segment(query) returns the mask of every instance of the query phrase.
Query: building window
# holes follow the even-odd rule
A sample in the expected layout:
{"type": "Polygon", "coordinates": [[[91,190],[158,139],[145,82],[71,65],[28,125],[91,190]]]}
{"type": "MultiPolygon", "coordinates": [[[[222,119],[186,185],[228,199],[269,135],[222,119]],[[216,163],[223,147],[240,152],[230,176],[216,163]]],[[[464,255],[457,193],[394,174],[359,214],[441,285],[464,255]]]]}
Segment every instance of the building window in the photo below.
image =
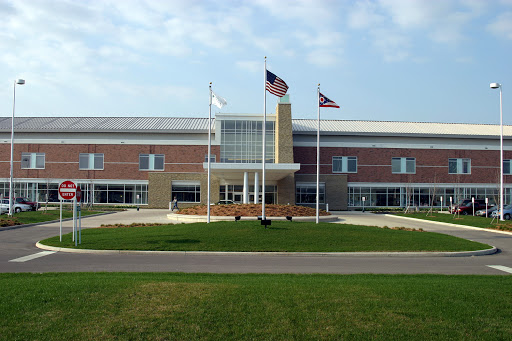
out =
{"type": "MultiPolygon", "coordinates": [[[[210,161],[211,163],[215,163],[216,161],[216,154],[210,154],[210,161]]],[[[205,154],[204,162],[207,163],[208,161],[208,154],[205,154]]]]}
{"type": "MultiPolygon", "coordinates": [[[[220,158],[220,163],[262,163],[263,121],[237,120],[221,120],[221,135],[220,158]]],[[[265,141],[266,145],[265,153],[266,163],[275,163],[275,121],[266,121],[266,137],[265,141]]]]}
{"type": "MultiPolygon", "coordinates": [[[[296,204],[312,204],[316,203],[316,183],[296,183],[296,204]]],[[[319,183],[319,203],[321,204],[325,203],[325,183],[319,183]]]]}
{"type": "Polygon", "coordinates": [[[139,157],[139,170],[164,170],[164,155],[162,154],[140,154],[139,157]]]}
{"type": "Polygon", "coordinates": [[[511,160],[509,159],[507,160],[503,160],[503,174],[510,175],[512,174],[511,169],[511,160]]]}
{"type": "Polygon", "coordinates": [[[45,167],[45,153],[22,153],[21,162],[21,168],[24,169],[44,169],[45,167]]]}
{"type": "Polygon", "coordinates": [[[178,202],[185,202],[198,203],[201,201],[200,196],[200,183],[198,182],[176,181],[172,181],[172,199],[177,198],[178,202]]]}
{"type": "Polygon", "coordinates": [[[332,172],[335,173],[357,173],[357,157],[353,156],[333,156],[332,161],[332,172]]]}
{"type": "Polygon", "coordinates": [[[449,159],[449,174],[470,174],[471,172],[471,160],[469,159],[457,159],[453,158],[455,159],[449,159]]]}
{"type": "Polygon", "coordinates": [[[82,170],[103,170],[104,168],[104,154],[102,153],[80,153],[79,156],[79,169],[82,170]]]}
{"type": "Polygon", "coordinates": [[[397,157],[393,158],[392,159],[392,173],[405,174],[414,174],[416,173],[415,169],[415,165],[416,161],[415,158],[397,157]]]}

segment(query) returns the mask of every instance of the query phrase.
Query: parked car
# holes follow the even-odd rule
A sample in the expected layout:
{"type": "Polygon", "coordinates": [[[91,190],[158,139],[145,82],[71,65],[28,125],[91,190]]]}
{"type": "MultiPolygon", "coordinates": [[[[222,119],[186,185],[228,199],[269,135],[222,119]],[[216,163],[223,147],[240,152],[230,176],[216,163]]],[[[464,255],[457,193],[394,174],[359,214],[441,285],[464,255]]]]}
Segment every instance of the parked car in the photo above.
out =
{"type": "MultiPolygon", "coordinates": [[[[473,214],[473,204],[472,199],[464,199],[456,205],[451,207],[450,213],[454,214],[471,215],[473,214]]],[[[481,209],[485,209],[485,200],[483,199],[475,199],[474,204],[474,212],[475,212],[481,209]]]]}
{"type": "Polygon", "coordinates": [[[232,200],[221,200],[217,202],[217,205],[222,205],[226,204],[226,205],[230,204],[234,204],[236,203],[232,200]]]}
{"type": "MultiPolygon", "coordinates": [[[[13,207],[14,212],[31,211],[32,209],[32,207],[30,205],[22,204],[14,202],[13,207]]],[[[8,213],[9,209],[9,199],[1,199],[0,206],[0,207],[5,208],[6,208],[6,213],[8,213]]]]}
{"type": "MultiPolygon", "coordinates": [[[[512,216],[512,205],[508,205],[503,207],[503,219],[506,220],[510,220],[512,216]]],[[[497,209],[496,210],[492,212],[491,216],[494,217],[500,217],[500,211],[501,210],[497,209]]]]}
{"type": "Polygon", "coordinates": [[[17,197],[16,199],[15,197],[15,202],[19,204],[25,204],[31,206],[31,210],[34,211],[38,210],[39,206],[40,205],[36,202],[30,201],[28,198],[24,197],[17,197]]]}
{"type": "Polygon", "coordinates": [[[486,217],[484,216],[490,217],[493,211],[495,211],[498,209],[497,206],[493,205],[489,205],[486,211],[485,206],[484,208],[477,211],[475,213],[476,216],[481,216],[486,217]]]}

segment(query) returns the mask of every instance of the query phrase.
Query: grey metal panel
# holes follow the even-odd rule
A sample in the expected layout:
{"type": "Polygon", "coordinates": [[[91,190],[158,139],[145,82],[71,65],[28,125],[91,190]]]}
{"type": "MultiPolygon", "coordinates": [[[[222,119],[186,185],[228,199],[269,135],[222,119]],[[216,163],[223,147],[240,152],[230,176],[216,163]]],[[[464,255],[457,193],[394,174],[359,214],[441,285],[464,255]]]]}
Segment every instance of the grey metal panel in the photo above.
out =
{"type": "MultiPolygon", "coordinates": [[[[15,130],[22,132],[134,132],[159,133],[206,133],[208,129],[208,118],[177,117],[15,117],[15,130]]],[[[500,136],[499,125],[448,123],[405,122],[371,121],[321,120],[320,129],[323,135],[368,135],[391,136],[444,136],[448,137],[461,136],[481,138],[500,136]]],[[[312,134],[316,132],[317,126],[317,120],[311,119],[292,119],[292,127],[294,134],[312,134]]],[[[0,131],[11,131],[11,117],[0,117],[0,131]]],[[[512,137],[512,126],[504,126],[504,136],[512,137]]],[[[215,129],[215,119],[212,119],[212,129],[215,129]]]]}
{"type": "MultiPolygon", "coordinates": [[[[138,131],[149,132],[206,132],[208,128],[208,118],[188,118],[184,117],[178,118],[154,117],[15,117],[15,130],[26,132],[39,132],[44,131],[53,132],[80,131],[84,132],[107,131],[134,132],[138,131]]],[[[0,119],[0,131],[10,131],[11,127],[11,117],[4,117],[0,119]]],[[[214,128],[215,119],[212,119],[212,128],[214,128]]]]}
{"type": "MultiPolygon", "coordinates": [[[[363,121],[347,121],[321,120],[320,125],[320,130],[324,133],[347,134],[353,134],[357,133],[362,134],[395,135],[408,135],[457,136],[500,136],[499,125],[471,124],[449,123],[432,123],[410,122],[363,121]]],[[[311,119],[301,119],[299,120],[292,120],[292,128],[295,133],[313,133],[317,131],[317,120],[311,119]]],[[[512,136],[512,126],[504,126],[504,135],[508,136],[512,136]]]]}

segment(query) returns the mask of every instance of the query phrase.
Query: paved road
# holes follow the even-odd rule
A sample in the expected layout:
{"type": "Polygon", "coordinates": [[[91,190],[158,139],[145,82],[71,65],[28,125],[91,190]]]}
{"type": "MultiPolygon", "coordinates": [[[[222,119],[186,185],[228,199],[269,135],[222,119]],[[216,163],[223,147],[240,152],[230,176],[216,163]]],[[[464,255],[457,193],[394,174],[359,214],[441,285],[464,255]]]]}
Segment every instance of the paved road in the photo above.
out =
{"type": "MultiPolygon", "coordinates": [[[[121,254],[111,255],[89,254],[77,254],[62,252],[44,252],[34,246],[37,241],[58,234],[60,228],[58,223],[7,230],[0,229],[0,272],[48,272],[101,271],[114,272],[118,271],[163,272],[257,273],[325,273],[348,274],[359,273],[402,274],[422,273],[441,274],[490,274],[507,275],[512,269],[512,234],[507,234],[469,229],[395,217],[357,212],[335,212],[339,215],[340,223],[347,223],[393,227],[402,226],[417,228],[449,234],[485,243],[498,247],[501,251],[494,255],[471,257],[360,256],[312,256],[266,255],[166,254],[121,254]],[[496,266],[504,268],[494,268],[489,266],[496,266]]],[[[83,228],[97,227],[105,223],[166,222],[168,210],[131,210],[123,212],[83,219],[83,228]]],[[[71,231],[71,222],[64,222],[64,229],[66,233],[71,231]]]]}

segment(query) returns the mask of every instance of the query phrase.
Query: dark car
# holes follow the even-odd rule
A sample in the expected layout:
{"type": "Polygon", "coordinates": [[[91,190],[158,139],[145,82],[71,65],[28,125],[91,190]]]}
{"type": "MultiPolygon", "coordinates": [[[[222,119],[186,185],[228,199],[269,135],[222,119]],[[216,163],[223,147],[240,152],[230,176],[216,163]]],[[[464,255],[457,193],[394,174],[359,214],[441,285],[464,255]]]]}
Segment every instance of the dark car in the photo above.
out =
{"type": "Polygon", "coordinates": [[[39,206],[40,205],[36,202],[30,201],[28,198],[24,197],[17,197],[16,199],[15,197],[15,202],[21,204],[29,205],[30,206],[32,211],[34,211],[38,210],[39,206]]]}
{"type": "Polygon", "coordinates": [[[465,199],[460,202],[460,203],[456,205],[451,208],[451,213],[456,214],[456,213],[464,215],[473,215],[473,212],[477,212],[478,210],[485,209],[485,200],[483,199],[475,199],[474,202],[474,211],[473,208],[473,204],[472,199],[465,199]]]}

